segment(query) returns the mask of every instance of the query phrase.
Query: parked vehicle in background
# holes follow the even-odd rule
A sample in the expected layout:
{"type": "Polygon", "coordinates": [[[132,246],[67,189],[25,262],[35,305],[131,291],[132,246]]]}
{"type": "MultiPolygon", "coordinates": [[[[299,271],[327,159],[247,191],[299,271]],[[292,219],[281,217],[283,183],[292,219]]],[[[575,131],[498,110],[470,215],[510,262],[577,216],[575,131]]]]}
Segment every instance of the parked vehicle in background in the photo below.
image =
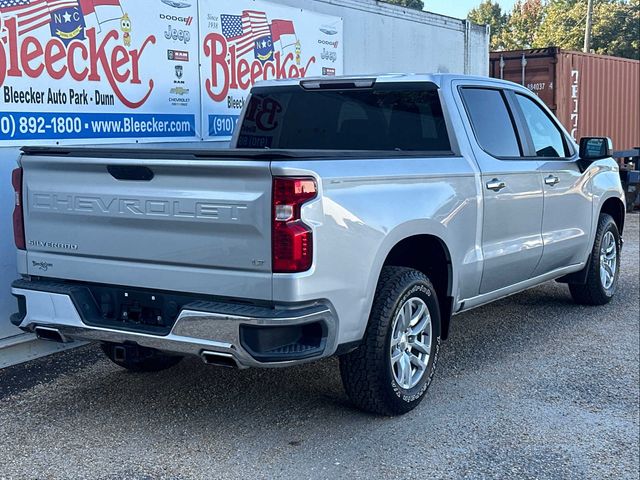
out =
{"type": "Polygon", "coordinates": [[[197,355],[210,364],[243,367],[279,367],[338,355],[346,394],[362,409],[388,415],[405,413],[420,403],[433,378],[442,340],[448,338],[451,316],[553,279],[568,283],[572,297],[580,304],[601,305],[610,301],[617,288],[624,221],[624,195],[608,138],[584,138],[579,148],[536,96],[523,87],[499,80],[451,75],[388,75],[270,82],[252,90],[229,152],[179,146],[140,149],[90,148],[26,148],[13,177],[16,199],[14,222],[20,278],[12,285],[20,310],[11,319],[18,327],[55,341],[100,340],[109,359],[133,371],[154,371],[174,365],[183,355],[197,355]]]}
{"type": "Polygon", "coordinates": [[[562,50],[555,47],[542,49],[495,52],[490,53],[490,76],[518,83],[530,89],[548,106],[575,140],[588,136],[607,136],[612,138],[615,150],[627,150],[640,145],[640,61],[630,59],[562,50]]]}
{"type": "Polygon", "coordinates": [[[620,174],[623,188],[626,194],[627,211],[632,212],[637,209],[640,209],[640,146],[630,150],[614,152],[614,156],[618,161],[620,165],[620,174]]]}

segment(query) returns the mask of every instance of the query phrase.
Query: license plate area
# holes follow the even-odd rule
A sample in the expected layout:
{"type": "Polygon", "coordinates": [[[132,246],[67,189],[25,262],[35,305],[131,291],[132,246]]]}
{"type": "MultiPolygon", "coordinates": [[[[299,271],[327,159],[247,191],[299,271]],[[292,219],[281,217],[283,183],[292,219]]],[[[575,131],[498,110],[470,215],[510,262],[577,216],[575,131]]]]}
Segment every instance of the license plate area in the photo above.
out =
{"type": "Polygon", "coordinates": [[[135,324],[156,325],[164,325],[165,318],[164,311],[164,303],[163,298],[155,295],[135,292],[123,292],[119,301],[120,309],[119,307],[118,319],[123,322],[130,322],[135,324]]]}
{"type": "Polygon", "coordinates": [[[192,298],[159,292],[151,292],[142,290],[110,287],[93,286],[89,288],[94,304],[92,309],[96,314],[85,320],[89,324],[100,326],[154,334],[165,335],[169,333],[176,321],[182,306],[190,302],[192,298]]]}

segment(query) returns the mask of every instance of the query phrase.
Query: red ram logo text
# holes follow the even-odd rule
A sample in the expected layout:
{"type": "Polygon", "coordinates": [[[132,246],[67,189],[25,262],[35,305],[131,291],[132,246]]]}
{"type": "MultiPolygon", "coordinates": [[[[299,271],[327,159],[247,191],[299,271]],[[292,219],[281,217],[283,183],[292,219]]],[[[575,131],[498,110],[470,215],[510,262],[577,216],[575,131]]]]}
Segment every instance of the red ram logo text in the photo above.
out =
{"type": "Polygon", "coordinates": [[[205,58],[210,58],[211,76],[205,80],[205,87],[210,98],[216,102],[225,101],[230,89],[238,89],[247,90],[258,80],[293,78],[304,78],[308,71],[309,66],[316,62],[316,58],[312,56],[304,67],[296,65],[294,61],[294,53],[289,53],[283,57],[279,51],[274,54],[275,61],[270,61],[263,64],[258,60],[250,62],[244,58],[238,58],[235,45],[229,46],[225,37],[217,33],[210,33],[204,38],[203,49],[205,58]]]}
{"type": "Polygon", "coordinates": [[[139,49],[128,50],[120,45],[113,45],[119,38],[119,33],[115,30],[108,32],[99,43],[94,28],[87,28],[86,33],[88,45],[81,41],[73,41],[66,45],[58,38],[51,39],[44,44],[34,36],[18,37],[17,19],[13,17],[4,21],[7,38],[6,44],[0,41],[0,87],[4,84],[7,77],[20,77],[39,78],[45,71],[50,78],[59,80],[67,76],[78,82],[86,81],[100,82],[104,76],[118,99],[128,108],[137,108],[144,104],[153,90],[154,84],[152,78],[148,82],[148,89],[142,99],[134,100],[126,97],[121,88],[123,83],[142,84],[140,76],[140,59],[148,45],[157,43],[154,35],[148,36],[139,49]]]}

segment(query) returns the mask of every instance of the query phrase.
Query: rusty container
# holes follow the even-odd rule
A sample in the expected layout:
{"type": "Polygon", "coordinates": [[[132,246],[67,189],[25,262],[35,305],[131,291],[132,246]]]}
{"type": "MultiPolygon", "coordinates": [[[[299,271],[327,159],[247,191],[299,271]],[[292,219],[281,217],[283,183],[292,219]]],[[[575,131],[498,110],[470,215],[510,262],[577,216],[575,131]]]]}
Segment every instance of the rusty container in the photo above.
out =
{"type": "Polygon", "coordinates": [[[607,136],[613,139],[615,150],[626,150],[640,146],[640,61],[622,58],[569,51],[552,48],[500,52],[491,52],[490,57],[490,76],[507,80],[524,85],[538,95],[541,99],[555,114],[576,141],[585,136],[607,136]]]}

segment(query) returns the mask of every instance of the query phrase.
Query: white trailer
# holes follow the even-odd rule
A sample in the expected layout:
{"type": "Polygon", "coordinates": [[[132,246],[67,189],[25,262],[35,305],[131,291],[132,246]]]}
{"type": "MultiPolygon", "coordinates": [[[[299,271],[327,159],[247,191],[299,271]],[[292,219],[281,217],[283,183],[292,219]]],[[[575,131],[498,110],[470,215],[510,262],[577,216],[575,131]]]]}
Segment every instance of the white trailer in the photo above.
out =
{"type": "Polygon", "coordinates": [[[344,74],[400,72],[405,73],[457,73],[487,76],[489,72],[489,31],[487,26],[476,25],[467,21],[423,11],[400,7],[376,0],[274,0],[272,2],[335,16],[342,17],[344,29],[344,74]]]}

